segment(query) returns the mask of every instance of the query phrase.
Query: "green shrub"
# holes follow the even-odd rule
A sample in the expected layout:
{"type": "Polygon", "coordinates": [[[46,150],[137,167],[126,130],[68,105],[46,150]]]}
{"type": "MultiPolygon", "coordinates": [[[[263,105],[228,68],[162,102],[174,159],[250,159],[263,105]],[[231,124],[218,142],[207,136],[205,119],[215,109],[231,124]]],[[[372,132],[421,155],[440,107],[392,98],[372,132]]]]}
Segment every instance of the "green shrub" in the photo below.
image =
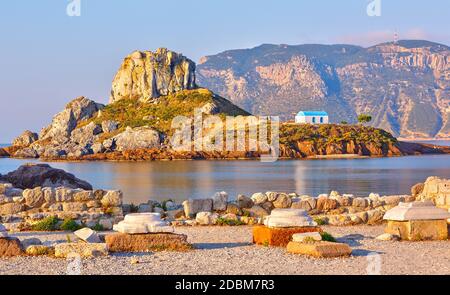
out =
{"type": "Polygon", "coordinates": [[[104,227],[99,223],[96,223],[95,225],[91,227],[92,230],[97,231],[104,231],[104,227]]]}
{"type": "Polygon", "coordinates": [[[219,217],[216,222],[218,226],[219,225],[223,226],[226,225],[231,226],[235,226],[244,225],[244,222],[240,221],[241,220],[228,219],[220,217],[219,217]]]}
{"type": "Polygon", "coordinates": [[[321,226],[319,225],[326,225],[327,223],[324,219],[317,217],[315,219],[314,217],[314,221],[318,224],[317,225],[321,226]]]}
{"type": "Polygon", "coordinates": [[[82,228],[83,227],[74,220],[72,219],[65,219],[60,226],[60,229],[66,231],[76,231],[82,228]]]}
{"type": "Polygon", "coordinates": [[[336,242],[336,240],[330,233],[326,232],[322,232],[320,233],[323,241],[334,242],[336,242]]]}
{"type": "Polygon", "coordinates": [[[58,230],[58,220],[56,216],[50,216],[46,218],[45,218],[38,222],[32,225],[32,230],[37,231],[53,231],[58,230]]]}

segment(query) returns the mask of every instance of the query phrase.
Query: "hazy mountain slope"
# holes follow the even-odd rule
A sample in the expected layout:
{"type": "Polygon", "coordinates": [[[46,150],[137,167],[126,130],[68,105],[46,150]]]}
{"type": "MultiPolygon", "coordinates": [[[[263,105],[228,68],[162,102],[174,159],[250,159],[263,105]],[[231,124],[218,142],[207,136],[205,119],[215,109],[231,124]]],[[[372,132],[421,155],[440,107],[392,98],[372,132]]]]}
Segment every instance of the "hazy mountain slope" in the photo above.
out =
{"type": "Polygon", "coordinates": [[[432,42],[407,40],[396,43],[386,43],[367,48],[349,45],[262,45],[253,49],[233,50],[202,58],[197,68],[197,80],[199,85],[206,87],[230,99],[240,106],[253,113],[279,115],[284,119],[292,119],[294,114],[302,109],[329,111],[332,122],[348,121],[355,122],[358,113],[371,113],[374,118],[373,125],[387,130],[399,137],[450,137],[450,84],[449,47],[432,42]]]}

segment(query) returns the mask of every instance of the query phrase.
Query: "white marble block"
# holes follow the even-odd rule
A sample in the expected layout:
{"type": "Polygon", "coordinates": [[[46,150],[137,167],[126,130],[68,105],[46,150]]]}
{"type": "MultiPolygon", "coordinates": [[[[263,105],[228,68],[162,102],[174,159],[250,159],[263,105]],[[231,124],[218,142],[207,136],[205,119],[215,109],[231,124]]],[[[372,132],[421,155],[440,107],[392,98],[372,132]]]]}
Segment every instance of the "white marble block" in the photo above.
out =
{"type": "Polygon", "coordinates": [[[113,229],[121,233],[134,234],[158,233],[163,232],[174,232],[173,226],[169,226],[169,223],[161,220],[161,215],[158,213],[133,213],[125,216],[124,220],[113,226],[113,229]]]}
{"type": "Polygon", "coordinates": [[[312,227],[317,225],[308,214],[306,210],[300,209],[275,209],[271,211],[271,215],[266,217],[264,221],[265,225],[272,228],[299,227],[312,227]]]}
{"type": "Polygon", "coordinates": [[[450,214],[447,210],[435,207],[432,201],[419,201],[417,202],[405,203],[401,203],[397,206],[390,210],[386,212],[383,218],[385,220],[399,221],[422,220],[439,220],[446,219],[450,218],[450,214]]]}

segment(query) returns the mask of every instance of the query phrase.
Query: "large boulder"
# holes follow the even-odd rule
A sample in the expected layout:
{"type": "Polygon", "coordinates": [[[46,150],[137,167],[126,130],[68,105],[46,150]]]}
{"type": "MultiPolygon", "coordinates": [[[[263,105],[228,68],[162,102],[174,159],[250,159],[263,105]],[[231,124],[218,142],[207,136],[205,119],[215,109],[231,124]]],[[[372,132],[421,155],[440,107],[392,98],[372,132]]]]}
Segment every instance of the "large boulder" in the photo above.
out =
{"type": "Polygon", "coordinates": [[[79,122],[92,118],[99,110],[103,109],[104,106],[84,97],[79,97],[68,103],[63,111],[55,115],[50,125],[42,129],[38,139],[42,140],[50,138],[59,143],[64,143],[69,139],[72,132],[77,126],[79,122]]]}
{"type": "Polygon", "coordinates": [[[150,127],[145,126],[136,128],[127,127],[125,131],[113,137],[115,144],[115,149],[118,151],[122,151],[140,149],[147,149],[156,148],[160,147],[161,143],[160,134],[155,130],[150,127]]]}
{"type": "Polygon", "coordinates": [[[81,146],[84,147],[88,144],[91,145],[94,143],[95,137],[97,135],[101,133],[102,133],[102,128],[101,126],[94,123],[95,122],[90,122],[88,125],[78,128],[72,131],[71,136],[71,141],[76,144],[81,146]]]}
{"type": "Polygon", "coordinates": [[[135,99],[147,102],[158,97],[186,89],[192,89],[196,88],[195,79],[195,63],[182,55],[168,50],[164,48],[158,48],[156,52],[146,51],[136,51],[127,56],[116,74],[112,84],[110,103],[125,99],[135,99]]]}
{"type": "Polygon", "coordinates": [[[14,139],[12,145],[18,147],[27,147],[37,140],[38,140],[38,134],[36,133],[34,133],[28,130],[25,130],[21,135],[14,139]]]}
{"type": "Polygon", "coordinates": [[[30,163],[21,166],[16,170],[0,177],[0,180],[4,180],[14,185],[14,187],[25,189],[30,189],[38,187],[56,187],[79,188],[87,190],[92,190],[92,186],[88,183],[75,177],[75,176],[60,169],[56,169],[46,164],[36,164],[30,163]]]}

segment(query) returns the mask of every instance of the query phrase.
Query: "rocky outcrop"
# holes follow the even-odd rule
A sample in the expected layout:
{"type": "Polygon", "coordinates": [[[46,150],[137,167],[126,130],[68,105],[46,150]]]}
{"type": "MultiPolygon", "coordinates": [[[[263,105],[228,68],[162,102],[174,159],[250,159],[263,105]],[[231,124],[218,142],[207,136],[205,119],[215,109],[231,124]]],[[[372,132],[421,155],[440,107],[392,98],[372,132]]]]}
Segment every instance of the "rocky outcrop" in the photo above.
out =
{"type": "Polygon", "coordinates": [[[110,103],[124,99],[136,99],[145,102],[150,101],[161,96],[170,94],[185,89],[193,89],[196,87],[195,78],[195,63],[180,54],[174,52],[160,47],[156,52],[146,51],[136,51],[125,58],[114,79],[112,85],[110,103]]]}
{"type": "Polygon", "coordinates": [[[54,142],[61,144],[69,141],[72,131],[75,130],[78,124],[83,121],[91,118],[100,110],[104,107],[104,106],[84,97],[78,97],[66,105],[65,109],[54,117],[50,125],[42,129],[39,136],[39,140],[43,140],[50,139],[54,142]]]}
{"type": "Polygon", "coordinates": [[[39,187],[59,187],[78,188],[91,190],[92,186],[88,183],[75,177],[75,176],[60,169],[53,168],[46,164],[27,164],[21,166],[16,170],[0,177],[0,180],[8,182],[21,189],[29,189],[39,187]]]}
{"type": "Polygon", "coordinates": [[[349,45],[301,45],[295,46],[266,44],[252,49],[232,50],[203,58],[197,69],[197,76],[199,85],[206,87],[221,95],[230,98],[233,102],[254,114],[261,115],[278,115],[287,120],[293,120],[293,114],[300,110],[326,110],[330,115],[331,122],[336,123],[343,121],[355,123],[359,113],[370,113],[373,118],[372,125],[386,130],[400,137],[450,137],[450,92],[448,86],[450,82],[450,50],[448,46],[426,41],[400,41],[396,43],[387,43],[365,48],[349,45]]]}
{"type": "Polygon", "coordinates": [[[37,137],[39,137],[37,133],[33,133],[32,131],[26,130],[21,135],[14,139],[12,145],[18,147],[27,147],[29,146],[39,138],[37,137]]]}
{"type": "Polygon", "coordinates": [[[149,127],[145,126],[132,129],[134,128],[129,127],[123,132],[112,138],[115,145],[115,150],[120,151],[143,149],[159,148],[161,143],[160,135],[157,131],[149,127]]]}

